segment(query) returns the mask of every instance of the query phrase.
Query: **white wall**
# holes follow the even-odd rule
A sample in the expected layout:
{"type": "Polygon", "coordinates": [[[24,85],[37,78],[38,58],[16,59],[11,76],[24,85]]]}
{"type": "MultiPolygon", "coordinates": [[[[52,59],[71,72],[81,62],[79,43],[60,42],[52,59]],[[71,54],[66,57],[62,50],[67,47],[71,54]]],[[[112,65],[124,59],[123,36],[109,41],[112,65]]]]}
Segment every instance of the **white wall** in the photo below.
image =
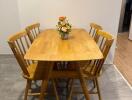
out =
{"type": "Polygon", "coordinates": [[[41,9],[40,8],[40,4],[44,2],[41,2],[44,0],[16,0],[18,1],[18,5],[19,9],[17,10],[19,10],[19,14],[21,26],[21,29],[25,28],[26,26],[32,24],[30,23],[40,22],[40,18],[42,11],[43,13],[45,12],[41,9]]]}
{"type": "Polygon", "coordinates": [[[8,44],[7,43],[7,37],[11,34],[16,32],[20,30],[19,16],[18,13],[17,0],[0,0],[0,54],[6,54],[11,53],[11,49],[10,51],[8,44]]]}
{"type": "MultiPolygon", "coordinates": [[[[0,9],[0,12],[2,12],[3,17],[1,19],[0,17],[0,22],[4,23],[6,25],[4,25],[0,23],[0,32],[4,34],[3,36],[2,34],[2,40],[1,44],[3,49],[4,47],[4,51],[0,52],[1,53],[9,53],[10,50],[8,48],[5,42],[5,39],[9,33],[16,32],[19,28],[19,16],[20,18],[21,29],[25,28],[25,26],[35,22],[39,22],[41,23],[41,27],[42,29],[49,28],[55,28],[56,25],[58,20],[58,17],[63,15],[67,16],[74,27],[79,27],[84,28],[88,30],[90,28],[88,27],[90,22],[95,22],[103,26],[104,29],[110,32],[116,37],[118,29],[119,17],[120,16],[121,2],[123,0],[2,0],[2,4],[0,3],[1,6],[0,7],[2,6],[2,9],[0,9]],[[16,1],[18,1],[18,9],[17,6],[16,1]],[[18,13],[19,11],[19,15],[18,17],[18,13]],[[9,26],[8,27],[8,28],[5,27],[9,26]],[[18,12],[16,11],[19,10],[18,12]]],[[[109,63],[111,63],[113,58],[115,49],[115,45],[113,45],[113,47],[109,55],[109,63]]]]}
{"type": "MultiPolygon", "coordinates": [[[[18,0],[20,18],[21,24],[21,28],[23,28],[29,24],[39,21],[41,23],[41,27],[42,29],[47,28],[54,28],[57,23],[58,19],[57,20],[58,16],[67,16],[72,24],[73,26],[88,29],[88,26],[90,22],[95,22],[103,26],[104,29],[110,32],[116,37],[118,30],[119,17],[120,17],[121,4],[122,0],[18,0]]],[[[112,63],[114,55],[115,49],[115,44],[114,44],[108,58],[108,63],[112,63]]]]}

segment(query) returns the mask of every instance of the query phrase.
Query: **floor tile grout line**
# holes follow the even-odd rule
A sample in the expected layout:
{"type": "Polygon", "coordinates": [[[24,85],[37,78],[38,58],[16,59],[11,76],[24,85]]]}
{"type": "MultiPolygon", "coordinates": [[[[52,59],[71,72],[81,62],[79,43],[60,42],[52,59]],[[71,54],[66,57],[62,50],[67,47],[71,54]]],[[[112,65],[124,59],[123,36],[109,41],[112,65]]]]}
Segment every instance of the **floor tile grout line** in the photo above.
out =
{"type": "Polygon", "coordinates": [[[116,65],[113,64],[114,67],[121,76],[126,83],[129,87],[132,91],[132,86],[130,84],[122,74],[118,69],[116,66],[116,65]]]}

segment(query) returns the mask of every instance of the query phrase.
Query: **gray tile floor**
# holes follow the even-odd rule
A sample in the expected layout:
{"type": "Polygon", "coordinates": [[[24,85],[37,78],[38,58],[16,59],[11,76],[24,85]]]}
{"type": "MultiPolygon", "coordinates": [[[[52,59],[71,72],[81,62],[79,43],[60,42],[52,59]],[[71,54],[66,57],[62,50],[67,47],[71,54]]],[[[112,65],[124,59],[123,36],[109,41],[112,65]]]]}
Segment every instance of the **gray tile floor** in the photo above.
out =
{"type": "MultiPolygon", "coordinates": [[[[26,80],[23,79],[21,75],[21,70],[20,72],[19,66],[16,61],[14,57],[10,56],[4,56],[0,55],[0,100],[21,100],[23,99],[23,95],[25,86],[26,80]]],[[[104,65],[103,72],[99,80],[101,93],[102,95],[102,99],[105,100],[132,100],[132,91],[127,85],[120,75],[115,69],[113,66],[114,65],[104,65]]],[[[91,100],[98,100],[97,97],[98,96],[91,95],[91,100]]],[[[78,95],[78,100],[83,100],[85,99],[80,99],[83,97],[79,96],[78,95]]],[[[50,98],[49,100],[51,100],[50,98]]]]}

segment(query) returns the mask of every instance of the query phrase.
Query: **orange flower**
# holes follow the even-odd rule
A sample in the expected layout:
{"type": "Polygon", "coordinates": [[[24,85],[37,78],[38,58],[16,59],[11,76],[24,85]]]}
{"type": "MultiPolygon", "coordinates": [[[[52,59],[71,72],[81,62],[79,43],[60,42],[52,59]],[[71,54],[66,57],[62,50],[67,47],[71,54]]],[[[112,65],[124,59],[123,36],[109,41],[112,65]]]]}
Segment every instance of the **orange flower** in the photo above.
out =
{"type": "Polygon", "coordinates": [[[62,16],[58,18],[60,19],[58,20],[62,21],[66,19],[66,17],[64,16],[62,16]]]}

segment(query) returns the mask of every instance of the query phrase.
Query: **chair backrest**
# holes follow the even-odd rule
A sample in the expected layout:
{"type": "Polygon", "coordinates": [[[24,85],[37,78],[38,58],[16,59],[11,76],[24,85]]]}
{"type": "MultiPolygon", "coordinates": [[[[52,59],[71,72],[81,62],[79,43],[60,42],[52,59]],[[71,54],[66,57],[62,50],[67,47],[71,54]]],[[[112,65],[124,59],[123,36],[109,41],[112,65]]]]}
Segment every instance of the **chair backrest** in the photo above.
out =
{"type": "Polygon", "coordinates": [[[28,36],[27,35],[26,31],[22,31],[22,32],[17,33],[13,35],[10,37],[9,36],[8,43],[11,49],[19,64],[23,72],[23,74],[29,76],[29,73],[27,69],[28,65],[29,65],[33,62],[32,61],[26,60],[25,61],[24,56],[26,52],[26,51],[29,47],[31,44],[31,43],[28,36]]]}
{"type": "Polygon", "coordinates": [[[36,23],[31,25],[26,27],[26,30],[28,35],[31,42],[31,44],[40,32],[40,23],[36,23]]]}
{"type": "Polygon", "coordinates": [[[90,23],[90,28],[89,33],[94,39],[94,37],[98,30],[102,30],[103,28],[99,25],[94,23],[90,23]]]}
{"type": "Polygon", "coordinates": [[[101,69],[104,63],[104,61],[105,61],[111,47],[114,40],[112,35],[110,33],[106,32],[100,30],[99,32],[98,30],[95,36],[96,41],[99,47],[103,54],[104,58],[99,60],[94,60],[90,62],[90,63],[92,67],[90,71],[91,74],[95,75],[99,75],[101,69]]]}

